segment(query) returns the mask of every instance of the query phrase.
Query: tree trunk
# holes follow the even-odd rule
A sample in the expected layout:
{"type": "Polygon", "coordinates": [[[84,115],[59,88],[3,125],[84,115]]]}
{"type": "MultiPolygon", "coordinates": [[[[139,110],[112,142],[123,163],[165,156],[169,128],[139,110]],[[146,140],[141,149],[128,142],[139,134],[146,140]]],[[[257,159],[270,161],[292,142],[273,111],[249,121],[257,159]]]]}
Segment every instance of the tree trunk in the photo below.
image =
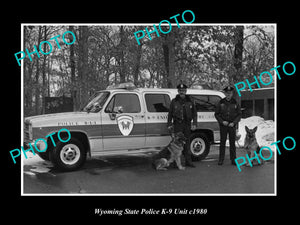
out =
{"type": "Polygon", "coordinates": [[[242,64],[243,46],[243,42],[244,26],[237,26],[236,28],[235,37],[235,41],[234,58],[234,62],[235,72],[236,73],[232,74],[232,82],[235,83],[239,81],[241,77],[242,69],[242,64]]]}
{"type": "MultiPolygon", "coordinates": [[[[75,63],[74,48],[74,44],[70,45],[70,59],[71,77],[71,95],[73,102],[73,111],[77,110],[76,107],[77,98],[76,94],[75,83],[76,85],[75,70],[75,63]]],[[[73,26],[69,26],[69,31],[70,31],[74,33],[74,28],[73,26]]],[[[73,42],[73,37],[72,35],[72,39],[70,35],[70,43],[73,42]]]]}
{"type": "MultiPolygon", "coordinates": [[[[24,114],[25,116],[32,115],[33,111],[33,94],[34,92],[32,75],[33,73],[34,64],[30,62],[28,58],[26,57],[24,60],[24,114]]],[[[23,45],[25,49],[27,45],[27,42],[30,42],[30,33],[31,29],[27,26],[24,26],[24,41],[23,45]]]]}
{"type": "MultiPolygon", "coordinates": [[[[45,96],[47,91],[46,78],[46,67],[47,55],[43,55],[43,59],[42,72],[42,109],[41,113],[44,114],[45,110],[45,96]]],[[[48,32],[47,26],[43,26],[44,32],[44,36],[43,41],[47,41],[48,37],[48,35],[47,30],[48,32]]],[[[43,52],[48,52],[46,43],[45,45],[44,43],[43,48],[43,52]]]]}
{"type": "Polygon", "coordinates": [[[124,46],[125,48],[124,41],[124,29],[122,25],[120,28],[120,42],[119,47],[120,51],[119,49],[120,55],[120,66],[119,70],[120,76],[120,83],[124,83],[125,81],[125,75],[126,75],[125,71],[125,67],[124,50],[124,46]]]}
{"type": "Polygon", "coordinates": [[[79,95],[79,103],[76,108],[76,110],[77,110],[83,107],[86,103],[89,97],[88,94],[88,78],[87,80],[88,72],[88,27],[86,26],[80,26],[79,29],[79,38],[78,42],[79,48],[78,71],[78,81],[79,85],[78,90],[79,88],[77,95],[79,95]]]}
{"type": "MultiPolygon", "coordinates": [[[[142,45],[137,45],[136,52],[136,58],[133,77],[134,80],[133,81],[136,87],[138,85],[139,81],[138,77],[140,68],[140,63],[142,55],[142,49],[143,43],[140,44],[142,45]]],[[[138,26],[137,28],[138,30],[142,30],[143,28],[142,26],[138,26]]]]}
{"type": "Polygon", "coordinates": [[[139,80],[138,78],[140,66],[140,62],[142,54],[142,44],[137,46],[136,59],[134,71],[133,77],[134,75],[134,82],[135,86],[138,86],[139,80]]]}
{"type": "MultiPolygon", "coordinates": [[[[39,76],[40,71],[39,60],[40,60],[36,55],[34,56],[36,63],[36,67],[35,84],[35,114],[38,115],[40,114],[40,93],[39,76]]],[[[43,27],[39,26],[38,37],[37,49],[38,49],[41,41],[42,32],[42,28],[43,27]]]]}
{"type": "Polygon", "coordinates": [[[171,88],[175,87],[175,81],[176,83],[175,76],[175,38],[173,33],[169,33],[166,37],[164,42],[162,46],[164,55],[164,59],[166,71],[166,79],[167,83],[166,87],[171,88]]]}

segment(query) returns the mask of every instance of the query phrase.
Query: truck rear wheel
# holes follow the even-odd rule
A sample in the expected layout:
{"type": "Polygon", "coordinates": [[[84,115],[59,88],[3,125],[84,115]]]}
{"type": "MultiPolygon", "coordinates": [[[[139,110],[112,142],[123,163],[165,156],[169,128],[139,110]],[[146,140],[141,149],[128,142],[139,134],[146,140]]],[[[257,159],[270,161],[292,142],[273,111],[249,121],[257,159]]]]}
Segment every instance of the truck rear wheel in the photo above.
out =
{"type": "Polygon", "coordinates": [[[66,143],[60,142],[58,142],[55,148],[50,153],[50,159],[54,166],[59,169],[65,171],[72,171],[77,169],[83,165],[86,159],[86,152],[82,144],[75,138],[71,138],[71,140],[66,143]]]}
{"type": "Polygon", "coordinates": [[[194,133],[191,135],[190,142],[190,148],[192,155],[192,160],[197,161],[201,160],[206,158],[206,157],[209,153],[210,149],[210,145],[207,136],[203,133],[194,133]]]}

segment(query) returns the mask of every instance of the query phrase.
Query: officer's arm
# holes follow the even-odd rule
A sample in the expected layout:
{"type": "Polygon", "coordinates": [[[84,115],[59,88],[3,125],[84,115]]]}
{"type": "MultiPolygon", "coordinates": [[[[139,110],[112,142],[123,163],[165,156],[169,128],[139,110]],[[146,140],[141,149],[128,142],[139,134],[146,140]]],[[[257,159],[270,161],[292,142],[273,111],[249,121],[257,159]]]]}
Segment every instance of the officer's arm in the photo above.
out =
{"type": "Polygon", "coordinates": [[[236,125],[240,120],[242,116],[242,114],[241,109],[239,104],[237,104],[237,110],[236,108],[237,114],[237,115],[233,121],[234,124],[236,125]]]}
{"type": "Polygon", "coordinates": [[[192,101],[192,111],[193,125],[197,126],[197,116],[198,118],[197,113],[195,102],[196,101],[192,101]]]}
{"type": "Polygon", "coordinates": [[[221,125],[223,122],[223,120],[220,115],[221,113],[221,105],[219,101],[218,103],[215,110],[215,115],[214,113],[216,120],[217,118],[217,120],[221,125]]]}
{"type": "Polygon", "coordinates": [[[173,110],[174,106],[173,108],[174,102],[172,99],[170,106],[168,114],[167,126],[169,127],[172,126],[173,112],[173,110]]]}

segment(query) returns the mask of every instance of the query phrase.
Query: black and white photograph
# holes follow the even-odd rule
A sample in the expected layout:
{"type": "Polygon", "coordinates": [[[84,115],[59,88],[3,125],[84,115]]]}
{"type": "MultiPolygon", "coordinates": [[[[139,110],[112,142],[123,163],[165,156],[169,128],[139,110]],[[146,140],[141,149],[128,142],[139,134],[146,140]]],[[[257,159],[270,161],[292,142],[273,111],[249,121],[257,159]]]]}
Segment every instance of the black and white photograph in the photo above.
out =
{"type": "Polygon", "coordinates": [[[115,219],[154,223],[171,219],[202,223],[238,223],[246,221],[257,223],[272,223],[280,219],[291,220],[297,216],[297,187],[298,156],[296,143],[297,127],[297,64],[298,46],[296,5],[286,2],[265,4],[252,1],[235,3],[231,2],[198,3],[199,7],[164,3],[167,7],[149,2],[119,4],[115,1],[113,6],[99,2],[64,2],[34,5],[28,2],[22,6],[9,8],[2,19],[3,23],[2,43],[4,47],[2,64],[3,72],[2,89],[3,164],[4,209],[4,218],[23,218],[22,222],[39,223],[46,221],[60,223],[67,219],[69,225],[73,219],[77,222],[111,222],[115,219]]]}
{"type": "MultiPolygon", "coordinates": [[[[166,21],[158,25],[142,24],[137,25],[123,24],[91,24],[87,25],[69,24],[62,25],[50,24],[22,24],[23,50],[15,57],[22,63],[23,81],[23,138],[22,171],[23,183],[21,188],[24,195],[117,195],[121,194],[166,195],[276,195],[276,147],[269,145],[275,141],[276,95],[275,85],[278,76],[271,69],[276,66],[276,24],[177,24],[166,21]],[[268,72],[259,76],[264,71],[268,72]]],[[[16,150],[11,157],[18,157],[16,150]]],[[[286,65],[287,70],[293,67],[286,65]]]]}

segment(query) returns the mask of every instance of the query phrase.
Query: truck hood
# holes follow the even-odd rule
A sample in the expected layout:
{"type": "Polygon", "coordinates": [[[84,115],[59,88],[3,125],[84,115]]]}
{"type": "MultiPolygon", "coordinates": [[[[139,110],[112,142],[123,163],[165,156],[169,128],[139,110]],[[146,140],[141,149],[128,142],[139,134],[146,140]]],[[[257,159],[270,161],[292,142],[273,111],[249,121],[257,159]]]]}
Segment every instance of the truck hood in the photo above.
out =
{"type": "Polygon", "coordinates": [[[29,117],[26,117],[24,120],[25,123],[29,123],[34,127],[39,127],[58,126],[68,126],[85,125],[89,123],[98,124],[100,123],[100,114],[98,113],[76,112],[67,112],[65,113],[61,113],[47,114],[29,117]]]}

